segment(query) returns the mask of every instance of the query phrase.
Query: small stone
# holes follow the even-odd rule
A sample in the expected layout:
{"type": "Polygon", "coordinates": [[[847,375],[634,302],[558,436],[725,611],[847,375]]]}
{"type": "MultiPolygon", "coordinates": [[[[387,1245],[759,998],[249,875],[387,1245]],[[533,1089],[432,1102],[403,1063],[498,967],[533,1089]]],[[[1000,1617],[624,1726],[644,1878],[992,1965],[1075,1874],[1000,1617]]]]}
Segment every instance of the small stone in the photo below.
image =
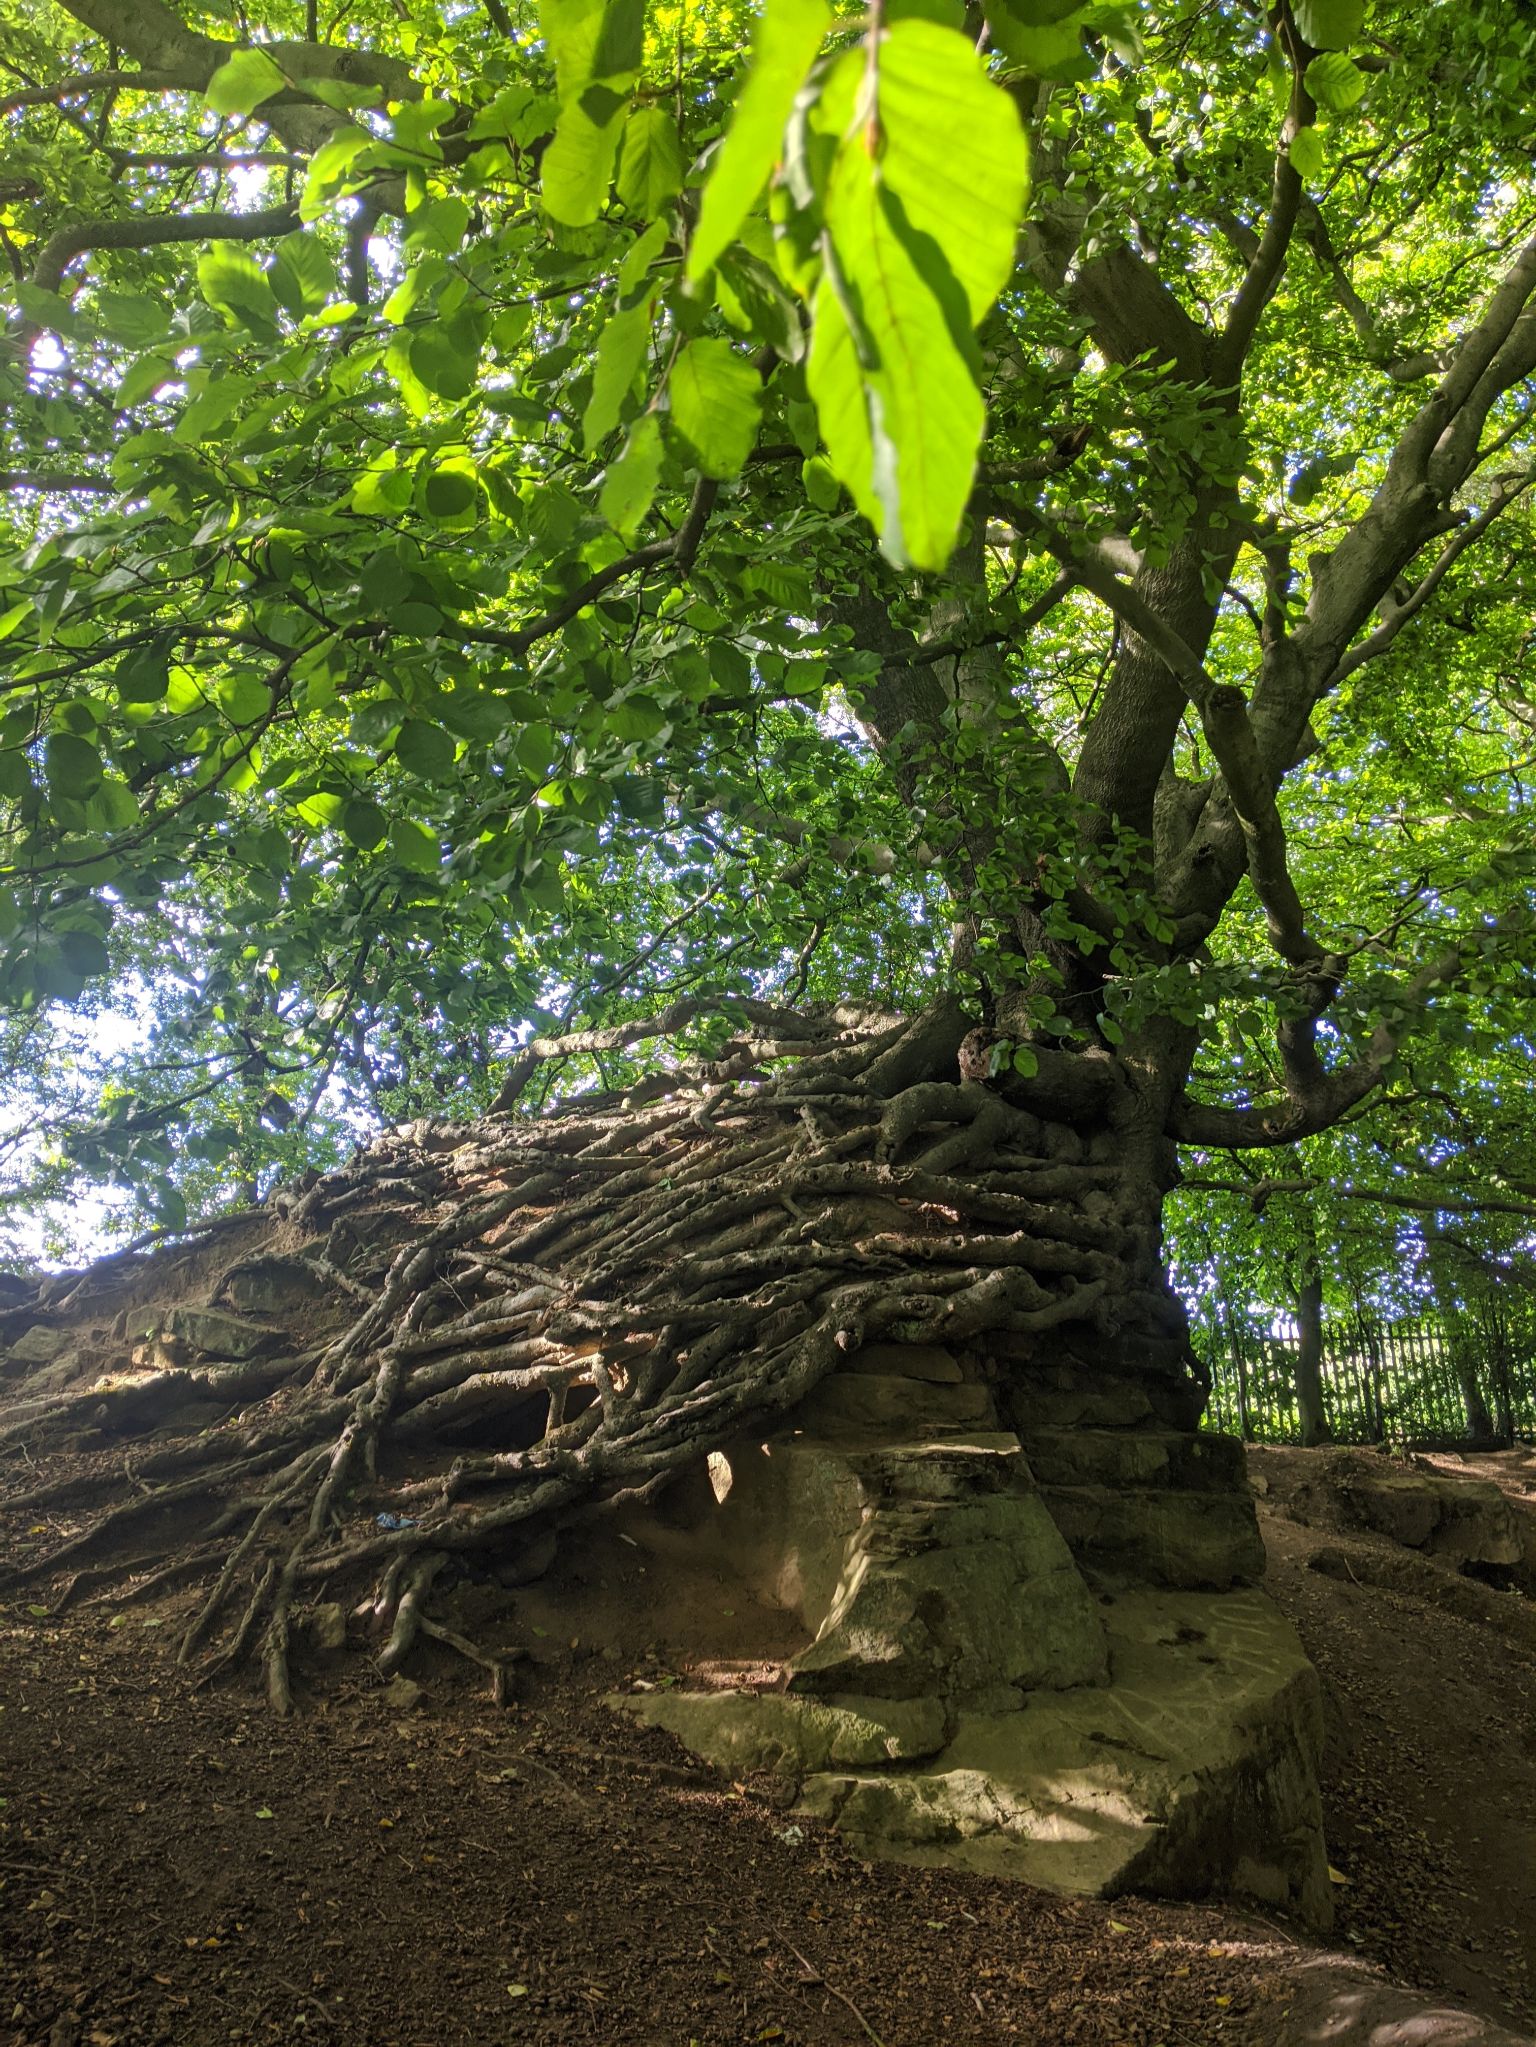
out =
{"type": "Polygon", "coordinates": [[[27,1365],[40,1365],[52,1362],[66,1347],[68,1340],[67,1333],[40,1323],[31,1326],[8,1348],[11,1362],[27,1365]]]}
{"type": "Polygon", "coordinates": [[[419,1710],[424,1706],[426,1695],[421,1685],[403,1676],[394,1676],[385,1688],[383,1696],[386,1703],[393,1711],[404,1714],[419,1710]]]}
{"type": "Polygon", "coordinates": [[[198,1351],[215,1358],[242,1360],[253,1356],[274,1343],[276,1333],[270,1329],[221,1310],[178,1305],[170,1310],[165,1323],[166,1331],[198,1351]]]}
{"type": "Polygon", "coordinates": [[[309,1617],[307,1632],[310,1646],[320,1653],[335,1653],[344,1649],[346,1641],[346,1616],[339,1602],[326,1602],[315,1606],[309,1617]]]}
{"type": "Polygon", "coordinates": [[[546,1575],[554,1562],[557,1548],[557,1537],[553,1531],[546,1531],[509,1553],[496,1559],[491,1566],[493,1575],[503,1587],[510,1588],[532,1583],[546,1575]]]}

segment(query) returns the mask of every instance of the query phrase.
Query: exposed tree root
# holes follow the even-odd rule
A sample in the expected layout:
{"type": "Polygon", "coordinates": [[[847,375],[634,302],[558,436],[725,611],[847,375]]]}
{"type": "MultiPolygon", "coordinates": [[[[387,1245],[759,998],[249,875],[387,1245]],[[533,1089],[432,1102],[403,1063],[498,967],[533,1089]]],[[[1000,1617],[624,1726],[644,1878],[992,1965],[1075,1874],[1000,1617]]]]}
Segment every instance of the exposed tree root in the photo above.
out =
{"type": "MultiPolygon", "coordinates": [[[[1178,1340],[1142,1198],[1108,1119],[1084,1135],[952,1074],[964,1019],[945,1011],[861,1039],[839,1028],[822,1052],[756,1086],[680,1087],[666,1100],[467,1125],[420,1123],[387,1134],[347,1166],[272,1201],[268,1225],[353,1314],[318,1351],[236,1367],[116,1375],[113,1386],[17,1402],[0,1431],[41,1457],[88,1426],[101,1435],[148,1432],[192,1388],[226,1387],[242,1404],[200,1432],[154,1445],[134,1476],[142,1490],[12,1572],[12,1583],[47,1577],[174,1509],[211,1508],[192,1568],[215,1576],[179,1647],[184,1663],[207,1652],[204,1675],[230,1666],[259,1641],[270,1703],[289,1710],[294,1615],[318,1579],[376,1580],[365,1611],[383,1640],[380,1670],[396,1670],[423,1634],[484,1667],[503,1697],[506,1667],[425,1611],[433,1580],[451,1556],[500,1550],[592,1505],[650,1496],[713,1447],[792,1408],[849,1353],[872,1340],[953,1344],[1082,1324],[1106,1334],[1132,1321],[1153,1344],[1178,1340]]],[[[3,1506],[79,1505],[123,1482],[119,1467],[44,1479],[3,1506]]],[[[141,1555],[79,1567],[60,1599],[146,1568],[141,1555]]]]}

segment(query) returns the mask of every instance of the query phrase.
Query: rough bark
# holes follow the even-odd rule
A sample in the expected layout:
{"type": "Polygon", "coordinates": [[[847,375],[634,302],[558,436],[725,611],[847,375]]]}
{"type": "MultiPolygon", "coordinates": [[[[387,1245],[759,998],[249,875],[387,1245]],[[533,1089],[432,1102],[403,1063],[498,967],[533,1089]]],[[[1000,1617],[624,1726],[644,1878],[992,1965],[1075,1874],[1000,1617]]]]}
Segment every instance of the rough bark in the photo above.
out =
{"type": "MultiPolygon", "coordinates": [[[[90,1336],[93,1288],[115,1304],[165,1293],[164,1259],[119,1261],[8,1313],[8,1338],[40,1320],[84,1346],[75,1378],[10,1402],[0,1442],[25,1446],[45,1474],[4,1503],[14,1513],[70,1501],[82,1525],[24,1566],[26,1579],[74,1572],[94,1586],[145,1566],[128,1535],[163,1545],[156,1567],[204,1576],[209,1589],[181,1647],[216,1670],[259,1646],[274,1707],[290,1705],[289,1642],[296,1602],[320,1580],[368,1587],[368,1602],[394,1664],[429,1620],[430,1581],[446,1556],[514,1551],[560,1520],[657,1493],[724,1441],[790,1410],[851,1351],[871,1341],[1105,1353],[1163,1389],[1162,1407],[1192,1426],[1202,1398],[1180,1310],[1161,1272],[1159,1148],[1141,1141],[1135,1096],[1098,1094],[1095,1112],[1053,1121],[960,1073],[964,1014],[947,1007],[876,1033],[834,1032],[831,1046],[753,1084],[681,1078],[667,1099],[579,1104],[562,1116],[409,1125],[385,1135],[343,1170],[299,1184],[248,1221],[261,1257],[281,1250],[326,1304],[306,1311],[327,1337],[299,1350],[291,1326],[227,1364],[199,1363],[196,1352],[223,1340],[203,1309],[162,1316],[130,1361],[123,1354],[146,1317],[130,1305],[114,1339],[90,1336]],[[216,1410],[195,1432],[143,1444],[126,1497],[120,1446],[152,1437],[192,1397],[216,1410]],[[74,1444],[99,1453],[81,1470],[48,1476],[47,1454],[74,1444]],[[212,1514],[213,1526],[189,1531],[182,1514],[212,1514]]],[[[211,1291],[238,1293],[253,1250],[242,1245],[211,1291]]]]}

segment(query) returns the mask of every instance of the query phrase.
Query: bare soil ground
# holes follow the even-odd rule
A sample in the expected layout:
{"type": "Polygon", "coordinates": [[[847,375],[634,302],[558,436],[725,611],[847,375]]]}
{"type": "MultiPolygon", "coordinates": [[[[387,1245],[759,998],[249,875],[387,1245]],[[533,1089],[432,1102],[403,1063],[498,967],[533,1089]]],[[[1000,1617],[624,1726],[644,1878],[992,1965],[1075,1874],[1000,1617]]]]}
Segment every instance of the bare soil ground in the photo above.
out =
{"type": "MultiPolygon", "coordinates": [[[[0,2047],[185,2047],[320,2040],[332,2047],[435,2047],[594,2040],[636,2047],[986,2043],[1365,2043],[1377,2047],[1529,2039],[1536,1925],[1536,1637],[1443,1606],[1438,1599],[1308,1569],[1320,1547],[1364,1557],[1380,1539],[1339,1536],[1286,1518],[1295,1453],[1259,1453],[1274,1590],[1299,1623],[1329,1689],[1328,1797],[1341,1926],[1332,1947],[1233,1910],[1137,1901],[1072,1901],[978,1878],[863,1864],[831,1835],[784,1810],[771,1785],[711,1779],[667,1740],[607,1713],[600,1696],[630,1679],[661,1683],[682,1659],[674,1645],[645,1645],[618,1586],[592,1647],[560,1639],[558,1580],[512,1596],[535,1651],[505,1712],[478,1695],[468,1666],[435,1649],[411,1666],[425,1696],[406,1711],[355,1652],[313,1663],[296,1717],[278,1723],[239,1682],[197,1691],[169,1658],[177,1605],[85,1604],[50,1619],[38,1591],[0,1609],[0,2047]],[[1476,2016],[1432,2009],[1361,1966],[1371,1960],[1476,2016]]],[[[1536,1483],[1530,1456],[1485,1463],[1516,1496],[1536,1483]]],[[[1476,1586],[1472,1599],[1528,1603],[1476,1586]]]]}
{"type": "MultiPolygon", "coordinates": [[[[1426,1987],[1527,2031],[1536,2030],[1536,1604],[1518,1589],[1488,1588],[1377,1536],[1322,1530],[1292,1521],[1287,1509],[1315,1463],[1314,1453],[1297,1450],[1250,1451],[1250,1473],[1269,1488],[1258,1504],[1269,1557],[1269,1588],[1294,1621],[1324,1682],[1328,1738],[1323,1777],[1331,1859],[1348,1881],[1336,1889],[1337,1933],[1404,1981],[1426,1987]]],[[[1529,1521],[1527,1555],[1536,1560],[1536,1451],[1478,1454],[1432,1453],[1401,1461],[1369,1457],[1383,1469],[1496,1482],[1529,1521]]]]}

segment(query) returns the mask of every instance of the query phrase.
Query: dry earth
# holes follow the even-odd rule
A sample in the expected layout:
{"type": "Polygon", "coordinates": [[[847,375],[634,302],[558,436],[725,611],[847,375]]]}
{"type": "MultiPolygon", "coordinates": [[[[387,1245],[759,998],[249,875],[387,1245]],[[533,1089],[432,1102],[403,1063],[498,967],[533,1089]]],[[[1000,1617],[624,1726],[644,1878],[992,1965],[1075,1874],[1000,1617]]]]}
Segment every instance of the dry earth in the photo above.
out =
{"type": "MultiPolygon", "coordinates": [[[[832,1836],[787,1812],[770,1785],[712,1780],[661,1735],[622,1723],[597,1703],[617,1682],[664,1682],[684,1659],[675,1646],[645,1642],[645,1603],[612,1581],[593,1643],[560,1639],[561,1572],[512,1600],[531,1648],[513,1707],[499,1713],[474,1691],[467,1665],[426,1654],[412,1667],[423,1697],[407,1709],[356,1652],[312,1661],[297,1717],[275,1722],[238,1683],[196,1691],[166,1653],[178,1605],[86,1604],[51,1619],[38,1592],[0,1609],[0,2047],[169,2047],[324,2040],[331,2047],[432,2047],[597,2040],[625,2047],[983,2043],[1357,2043],[1373,2047],[1529,2040],[1536,1950],[1536,1609],[1519,1593],[1472,1584],[1375,1536],[1301,1525],[1308,1452],[1256,1454],[1273,1589],[1301,1627],[1329,1696],[1327,1795],[1340,1917],[1334,1946],[1220,1907],[1068,1900],[984,1879],[860,1863],[832,1836]],[[1369,1962],[1430,1994],[1394,1990],[1369,1962]],[[1406,1562],[1413,1583],[1373,1583],[1406,1562]]],[[[1536,1459],[1518,1453],[1452,1470],[1497,1480],[1522,1506],[1536,1496],[1536,1459]]],[[[467,1584],[475,1608],[509,1595],[467,1584]]]]}

